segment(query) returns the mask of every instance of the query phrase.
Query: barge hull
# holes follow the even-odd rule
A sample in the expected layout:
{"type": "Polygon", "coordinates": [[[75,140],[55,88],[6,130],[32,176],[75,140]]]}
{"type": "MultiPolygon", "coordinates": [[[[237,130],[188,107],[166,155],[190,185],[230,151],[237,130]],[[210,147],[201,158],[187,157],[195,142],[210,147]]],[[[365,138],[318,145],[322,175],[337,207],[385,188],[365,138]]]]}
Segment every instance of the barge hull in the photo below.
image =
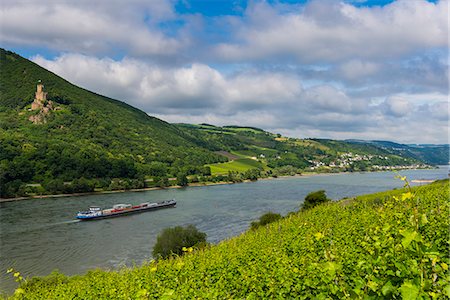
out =
{"type": "Polygon", "coordinates": [[[132,210],[126,210],[109,214],[97,216],[85,217],[78,217],[76,218],[82,221],[87,221],[103,219],[117,217],[126,215],[135,214],[151,210],[156,210],[164,208],[174,207],[176,204],[176,202],[172,203],[162,204],[158,206],[153,206],[132,210]]]}

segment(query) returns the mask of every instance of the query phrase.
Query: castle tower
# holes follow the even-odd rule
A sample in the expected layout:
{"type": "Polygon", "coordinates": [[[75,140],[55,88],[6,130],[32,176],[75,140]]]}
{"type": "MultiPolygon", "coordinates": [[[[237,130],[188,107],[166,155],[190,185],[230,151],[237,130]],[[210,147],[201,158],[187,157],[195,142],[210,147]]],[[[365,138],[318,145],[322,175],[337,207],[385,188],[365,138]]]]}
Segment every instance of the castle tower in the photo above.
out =
{"type": "Polygon", "coordinates": [[[46,100],[47,94],[48,93],[44,92],[44,85],[39,81],[38,85],[37,86],[37,90],[35,94],[35,99],[42,102],[46,100]]]}
{"type": "Polygon", "coordinates": [[[37,86],[37,89],[35,94],[35,98],[33,102],[32,101],[31,109],[34,110],[42,108],[44,105],[44,103],[47,99],[47,94],[48,93],[44,92],[44,86],[39,79],[37,86]]]}

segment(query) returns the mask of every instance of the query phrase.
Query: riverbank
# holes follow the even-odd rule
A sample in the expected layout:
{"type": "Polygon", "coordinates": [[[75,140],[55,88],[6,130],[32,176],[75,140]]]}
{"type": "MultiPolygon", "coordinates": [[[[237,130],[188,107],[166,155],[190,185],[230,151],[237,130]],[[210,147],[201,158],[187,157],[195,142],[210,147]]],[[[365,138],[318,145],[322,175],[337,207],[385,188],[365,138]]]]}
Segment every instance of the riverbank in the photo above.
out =
{"type": "MultiPolygon", "coordinates": [[[[26,197],[6,198],[0,198],[0,203],[16,201],[36,199],[56,198],[81,196],[96,195],[117,193],[132,192],[140,192],[156,190],[171,189],[178,189],[188,187],[193,187],[210,186],[231,184],[240,183],[252,182],[252,180],[245,180],[237,182],[229,181],[210,182],[206,182],[190,183],[186,186],[181,186],[177,185],[165,187],[150,187],[138,189],[120,190],[103,191],[99,191],[80,193],[60,194],[42,195],[38,195],[26,197]]],[[[355,172],[333,172],[327,173],[311,172],[307,172],[301,174],[272,177],[259,178],[256,180],[272,180],[288,178],[307,178],[315,176],[327,176],[347,174],[357,173],[355,172]]],[[[374,171],[358,172],[361,173],[391,172],[394,172],[389,170],[386,170],[374,171]]],[[[427,180],[426,183],[430,183],[435,180],[427,180]]],[[[407,169],[410,170],[420,170],[418,169],[407,169]]],[[[418,182],[417,180],[412,182],[418,182]]]]}
{"type": "MultiPolygon", "coordinates": [[[[0,198],[0,203],[25,200],[53,198],[82,196],[95,195],[108,194],[130,192],[139,192],[156,190],[171,189],[176,189],[188,187],[195,187],[210,186],[231,184],[252,182],[252,180],[242,180],[244,181],[236,182],[228,181],[212,182],[190,183],[186,186],[181,186],[177,185],[165,187],[151,187],[138,189],[120,190],[102,191],[98,191],[82,193],[59,194],[45,195],[38,195],[26,197],[6,198],[0,198]]],[[[298,174],[291,176],[283,176],[262,178],[258,178],[258,180],[272,180],[286,178],[292,178],[301,177],[305,178],[315,176],[325,176],[342,174],[351,172],[341,172],[339,173],[314,173],[298,174]]]]}

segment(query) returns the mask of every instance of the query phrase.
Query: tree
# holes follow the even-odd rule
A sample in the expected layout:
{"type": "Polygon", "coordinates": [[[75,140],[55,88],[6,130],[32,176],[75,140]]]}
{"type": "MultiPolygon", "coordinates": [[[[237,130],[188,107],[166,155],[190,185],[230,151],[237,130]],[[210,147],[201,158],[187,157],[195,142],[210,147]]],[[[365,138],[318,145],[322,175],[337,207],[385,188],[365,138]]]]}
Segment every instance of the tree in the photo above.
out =
{"type": "Polygon", "coordinates": [[[189,225],[185,227],[179,226],[164,229],[157,237],[157,241],[153,249],[152,253],[154,257],[166,258],[172,255],[181,255],[183,252],[183,247],[193,247],[206,242],[206,233],[201,232],[193,225],[189,225]]]}
{"type": "Polygon", "coordinates": [[[267,212],[269,213],[266,213],[259,218],[259,221],[255,221],[251,223],[251,229],[255,229],[261,226],[264,226],[268,224],[279,220],[280,218],[281,220],[281,215],[276,213],[271,212],[267,212]]]}
{"type": "Polygon", "coordinates": [[[157,177],[154,178],[154,182],[156,182],[156,186],[161,187],[168,187],[169,185],[169,181],[167,177],[165,176],[163,176],[159,178],[157,177]]]}
{"type": "Polygon", "coordinates": [[[47,192],[54,194],[61,193],[62,193],[65,191],[64,182],[60,179],[52,179],[54,180],[49,180],[44,182],[43,186],[47,192]]]}
{"type": "Polygon", "coordinates": [[[208,166],[203,166],[205,167],[201,168],[201,174],[204,176],[210,176],[211,174],[211,168],[208,166]]]}
{"type": "Polygon", "coordinates": [[[260,175],[260,170],[258,169],[248,169],[250,170],[246,170],[243,174],[244,179],[253,180],[251,181],[256,181],[260,175]]]}
{"type": "Polygon", "coordinates": [[[306,210],[314,207],[318,205],[319,204],[324,203],[330,201],[330,199],[328,199],[324,190],[320,190],[318,191],[312,192],[307,195],[301,207],[302,210],[306,210]]]}
{"type": "Polygon", "coordinates": [[[94,190],[95,184],[83,177],[82,178],[76,179],[72,181],[72,191],[76,193],[89,192],[93,192],[94,190]]]}
{"type": "Polygon", "coordinates": [[[188,185],[188,181],[187,177],[185,173],[180,172],[180,173],[177,174],[177,183],[178,185],[183,187],[188,185]]]}

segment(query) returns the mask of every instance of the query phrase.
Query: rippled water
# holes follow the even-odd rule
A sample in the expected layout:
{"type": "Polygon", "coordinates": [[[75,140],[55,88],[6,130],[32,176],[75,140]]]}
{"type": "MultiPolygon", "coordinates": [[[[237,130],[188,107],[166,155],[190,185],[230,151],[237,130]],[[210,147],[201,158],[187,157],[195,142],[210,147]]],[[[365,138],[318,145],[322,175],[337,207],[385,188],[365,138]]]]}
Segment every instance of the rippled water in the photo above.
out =
{"type": "MultiPolygon", "coordinates": [[[[163,228],[179,225],[194,224],[208,235],[208,241],[214,243],[239,234],[248,229],[250,222],[256,219],[265,212],[271,211],[283,214],[297,210],[302,200],[309,192],[325,188],[329,197],[336,199],[384,190],[402,186],[402,182],[394,178],[395,174],[391,172],[377,172],[285,178],[237,184],[137,192],[118,193],[86,196],[40,199],[0,203],[0,290],[10,292],[16,286],[10,275],[5,275],[6,269],[13,267],[25,276],[46,275],[55,269],[67,274],[78,274],[94,268],[109,269],[141,263],[151,258],[151,252],[157,235],[163,228]],[[154,202],[173,198],[177,200],[177,207],[109,219],[87,222],[81,222],[74,219],[75,213],[92,205],[96,205],[106,208],[118,203],[129,203],[154,202]]],[[[413,170],[400,172],[410,179],[432,179],[447,178],[448,166],[433,170],[413,170]]]]}

